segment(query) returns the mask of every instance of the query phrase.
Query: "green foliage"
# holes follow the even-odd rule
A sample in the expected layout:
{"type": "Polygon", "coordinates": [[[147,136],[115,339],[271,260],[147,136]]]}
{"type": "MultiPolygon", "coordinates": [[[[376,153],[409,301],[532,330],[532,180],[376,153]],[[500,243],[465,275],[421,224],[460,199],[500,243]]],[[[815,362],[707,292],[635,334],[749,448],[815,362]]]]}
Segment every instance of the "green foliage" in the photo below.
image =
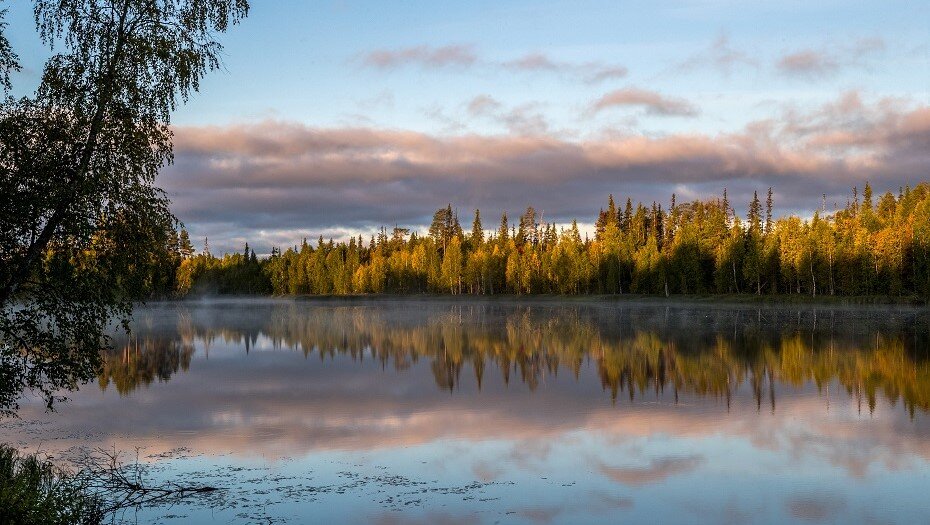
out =
{"type": "Polygon", "coordinates": [[[13,50],[8,40],[4,35],[4,31],[7,25],[3,18],[7,11],[4,9],[0,11],[0,85],[5,95],[12,87],[10,76],[12,72],[22,70],[18,61],[18,57],[13,50]]]}
{"type": "Polygon", "coordinates": [[[20,455],[15,449],[0,444],[0,522],[9,525],[88,525],[102,523],[104,516],[100,500],[88,493],[74,477],[55,466],[51,462],[39,458],[35,455],[20,455]]]}
{"type": "MultiPolygon", "coordinates": [[[[285,283],[286,277],[278,277],[274,274],[280,271],[280,258],[276,257],[260,263],[254,253],[246,245],[247,254],[228,254],[219,259],[209,254],[202,254],[181,260],[177,269],[177,291],[180,295],[195,294],[229,294],[244,295],[269,294],[273,292],[272,279],[278,279],[278,283],[285,283]]],[[[315,276],[319,286],[334,286],[324,269],[314,267],[310,275],[315,276]]],[[[341,291],[347,289],[343,283],[339,282],[335,284],[341,291]]],[[[298,290],[290,293],[305,293],[298,290]]]]}
{"type": "MultiPolygon", "coordinates": [[[[53,50],[34,96],[0,101],[0,413],[13,411],[22,390],[37,390],[51,406],[57,392],[92,378],[99,364],[99,352],[109,344],[106,334],[113,319],[127,320],[133,301],[174,287],[175,268],[179,260],[178,239],[166,196],[153,184],[158,171],[172,159],[170,117],[177,104],[197,90],[203,75],[219,66],[221,47],[213,38],[248,14],[246,0],[34,0],[35,25],[41,39],[53,50]]],[[[9,88],[8,73],[18,66],[6,39],[0,35],[0,85],[9,88]]]]}
{"type": "Polygon", "coordinates": [[[532,206],[521,216],[515,235],[511,235],[505,214],[498,229],[485,238],[477,211],[471,233],[463,234],[451,206],[438,209],[426,238],[396,227],[390,240],[384,231],[366,247],[360,238],[345,243],[319,241],[315,247],[305,243],[257,262],[266,280],[262,282],[237,255],[216,259],[202,256],[183,261],[177,278],[181,294],[197,290],[224,293],[327,294],[399,293],[540,294],[634,293],[647,294],[728,294],[928,296],[930,289],[930,184],[921,184],[897,197],[886,193],[874,207],[868,198],[863,206],[854,203],[831,214],[815,213],[811,221],[792,216],[774,219],[771,190],[764,206],[755,194],[744,222],[733,214],[727,198],[681,203],[673,202],[667,213],[658,205],[617,208],[612,196],[596,218],[595,239],[582,239],[576,224],[560,230],[553,224],[541,224],[532,206]]]}

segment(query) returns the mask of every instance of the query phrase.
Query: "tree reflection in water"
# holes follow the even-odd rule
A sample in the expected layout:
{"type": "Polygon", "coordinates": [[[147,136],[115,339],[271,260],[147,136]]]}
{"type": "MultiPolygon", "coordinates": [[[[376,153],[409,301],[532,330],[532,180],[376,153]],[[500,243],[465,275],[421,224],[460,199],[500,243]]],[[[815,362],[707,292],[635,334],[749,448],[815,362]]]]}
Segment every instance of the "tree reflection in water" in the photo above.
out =
{"type": "Polygon", "coordinates": [[[438,389],[454,392],[465,378],[473,377],[479,389],[488,372],[496,369],[506,383],[518,380],[533,391],[547,375],[575,374],[587,360],[595,365],[603,388],[615,399],[622,394],[632,400],[649,392],[689,393],[729,400],[736,389],[748,384],[760,410],[765,406],[775,411],[777,383],[799,387],[810,382],[823,389],[835,380],[871,412],[881,395],[893,404],[901,402],[910,414],[930,409],[930,315],[926,310],[902,309],[786,307],[757,308],[696,305],[676,305],[582,302],[569,305],[543,301],[382,301],[252,302],[248,308],[231,308],[232,303],[162,305],[137,312],[134,337],[120,341],[115,352],[108,353],[99,379],[102,390],[112,385],[123,395],[157,380],[168,381],[177,371],[187,371],[198,344],[206,351],[218,341],[250,351],[257,346],[294,350],[325,360],[346,355],[357,361],[372,359],[401,371],[422,360],[428,360],[438,389]]]}

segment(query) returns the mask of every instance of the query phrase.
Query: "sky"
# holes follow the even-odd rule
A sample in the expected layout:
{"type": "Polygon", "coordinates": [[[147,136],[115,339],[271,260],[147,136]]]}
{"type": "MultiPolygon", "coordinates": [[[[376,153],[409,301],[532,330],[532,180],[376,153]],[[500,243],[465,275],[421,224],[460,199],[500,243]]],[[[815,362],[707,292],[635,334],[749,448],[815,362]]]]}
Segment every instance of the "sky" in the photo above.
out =
{"type": "MultiPolygon", "coordinates": [[[[869,181],[880,192],[930,179],[930,1],[813,1],[493,1],[253,1],[249,18],[219,38],[225,47],[223,69],[209,74],[197,95],[174,113],[175,163],[165,168],[157,181],[173,201],[172,209],[196,240],[209,237],[213,252],[239,251],[246,241],[261,253],[299,243],[302,238],[368,236],[382,225],[424,229],[436,209],[450,202],[467,228],[479,207],[487,229],[493,228],[505,210],[512,218],[532,204],[547,222],[590,224],[611,193],[619,200],[668,203],[673,192],[679,201],[727,194],[741,211],[754,193],[773,188],[777,213],[810,215],[822,206],[844,205],[853,188],[869,181]]],[[[9,39],[26,67],[14,77],[14,94],[34,91],[48,50],[38,42],[28,1],[6,2],[9,39]]]]}

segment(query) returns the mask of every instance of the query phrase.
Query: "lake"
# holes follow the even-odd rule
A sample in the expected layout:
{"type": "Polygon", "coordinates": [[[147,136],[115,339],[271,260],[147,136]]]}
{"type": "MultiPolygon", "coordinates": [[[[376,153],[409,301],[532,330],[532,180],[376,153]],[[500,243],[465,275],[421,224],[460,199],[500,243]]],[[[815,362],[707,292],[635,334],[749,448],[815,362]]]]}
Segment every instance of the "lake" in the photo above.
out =
{"type": "Polygon", "coordinates": [[[421,523],[425,524],[726,523],[930,523],[930,311],[903,307],[745,306],[695,302],[527,299],[458,300],[436,299],[220,300],[151,304],[136,311],[133,336],[118,336],[97,383],[85,385],[52,415],[36,400],[24,402],[19,421],[4,421],[0,440],[65,459],[92,448],[116,449],[141,462],[150,477],[216,485],[224,490],[178,505],[129,510],[119,518],[136,523],[421,523]]]}

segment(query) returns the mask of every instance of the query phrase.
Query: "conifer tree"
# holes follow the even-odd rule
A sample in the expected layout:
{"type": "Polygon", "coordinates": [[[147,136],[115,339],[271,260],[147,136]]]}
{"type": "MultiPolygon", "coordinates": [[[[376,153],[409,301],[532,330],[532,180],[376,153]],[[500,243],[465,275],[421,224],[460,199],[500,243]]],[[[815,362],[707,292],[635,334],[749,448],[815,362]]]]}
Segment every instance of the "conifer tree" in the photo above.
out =
{"type": "Polygon", "coordinates": [[[761,234],[761,205],[757,191],[754,191],[753,198],[749,205],[747,217],[750,233],[757,234],[757,235],[761,234]]]}
{"type": "Polygon", "coordinates": [[[484,232],[480,215],[480,210],[476,208],[470,238],[471,246],[476,249],[482,245],[484,241],[484,232]]]}
{"type": "Polygon", "coordinates": [[[625,233],[629,233],[632,218],[633,214],[633,210],[631,198],[628,198],[620,221],[620,227],[621,231],[625,233]]]}
{"type": "Polygon", "coordinates": [[[773,190],[770,186],[767,194],[766,207],[766,211],[764,233],[766,236],[770,235],[773,225],[773,190]]]}
{"type": "Polygon", "coordinates": [[[498,232],[498,238],[502,243],[506,245],[509,240],[509,229],[508,220],[506,212],[502,213],[500,225],[498,232]]]}
{"type": "Polygon", "coordinates": [[[190,239],[189,234],[186,229],[182,228],[179,235],[179,252],[181,257],[186,259],[192,256],[195,252],[194,247],[190,239]]]}

